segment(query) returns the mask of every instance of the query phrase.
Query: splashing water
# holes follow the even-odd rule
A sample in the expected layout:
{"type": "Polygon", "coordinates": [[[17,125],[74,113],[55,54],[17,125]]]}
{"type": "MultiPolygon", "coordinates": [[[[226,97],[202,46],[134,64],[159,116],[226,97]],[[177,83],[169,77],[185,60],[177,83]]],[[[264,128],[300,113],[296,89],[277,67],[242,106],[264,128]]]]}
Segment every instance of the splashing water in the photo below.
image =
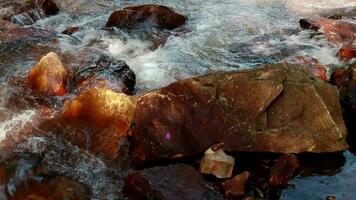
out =
{"type": "MultiPolygon", "coordinates": [[[[71,36],[59,34],[55,37],[59,44],[59,51],[64,54],[75,53],[88,47],[101,49],[111,54],[116,58],[125,61],[136,74],[137,82],[136,87],[139,93],[163,87],[177,80],[208,73],[219,70],[240,70],[253,67],[260,64],[277,62],[292,56],[307,55],[317,58],[323,65],[342,65],[335,54],[337,47],[330,46],[327,40],[321,36],[311,38],[312,32],[307,30],[300,31],[298,22],[300,18],[306,17],[335,8],[356,6],[356,1],[352,0],[236,0],[155,0],[148,2],[168,5],[189,18],[183,30],[167,31],[169,36],[165,44],[160,46],[156,49],[152,49],[152,41],[145,40],[140,32],[127,32],[116,29],[108,31],[104,26],[112,10],[131,5],[147,4],[146,0],[129,0],[123,1],[115,0],[109,5],[110,11],[77,13],[63,12],[43,19],[43,13],[37,10],[13,17],[13,21],[21,25],[36,23],[31,26],[54,30],[59,33],[71,26],[78,26],[84,28],[71,36]]],[[[47,138],[33,137],[17,148],[17,153],[30,153],[36,155],[40,155],[44,166],[54,173],[71,177],[89,186],[92,190],[94,199],[116,199],[115,193],[123,184],[117,180],[110,178],[109,173],[115,173],[122,176],[121,172],[113,172],[102,160],[67,143],[47,138]],[[65,156],[73,158],[71,162],[65,163],[65,156]]],[[[31,48],[23,47],[15,49],[0,47],[0,87],[1,91],[0,108],[0,142],[6,139],[7,135],[18,132],[38,114],[35,110],[27,109],[14,112],[7,105],[11,98],[7,97],[10,79],[14,76],[25,77],[29,70],[39,59],[31,54],[31,48]]],[[[303,192],[303,184],[308,185],[302,177],[293,182],[301,188],[301,192],[293,193],[292,188],[285,191],[281,199],[299,199],[292,194],[299,194],[303,192]]],[[[330,182],[329,177],[320,178],[312,176],[308,178],[318,190],[320,186],[315,182],[320,181],[330,182]]],[[[348,161],[343,172],[339,176],[343,176],[355,171],[350,163],[355,161],[348,161]]],[[[346,159],[356,159],[349,153],[345,153],[346,159]]],[[[169,141],[172,135],[168,132],[165,137],[169,141]]],[[[311,198],[321,196],[313,193],[311,198]]],[[[335,180],[339,185],[343,181],[335,180]]],[[[340,192],[351,191],[349,188],[340,192]]],[[[47,48],[41,48],[42,52],[47,48]]]]}

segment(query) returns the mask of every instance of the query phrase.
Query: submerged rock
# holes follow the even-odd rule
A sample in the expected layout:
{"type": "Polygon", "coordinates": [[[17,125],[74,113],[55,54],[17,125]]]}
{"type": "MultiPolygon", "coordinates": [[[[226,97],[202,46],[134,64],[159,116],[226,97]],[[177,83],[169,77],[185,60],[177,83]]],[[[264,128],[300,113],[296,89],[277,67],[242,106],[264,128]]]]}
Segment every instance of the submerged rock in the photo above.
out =
{"type": "Polygon", "coordinates": [[[170,157],[177,154],[185,156],[201,153],[214,144],[223,142],[227,151],[268,152],[294,153],[311,152],[329,152],[342,151],[348,148],[346,141],[346,130],[342,116],[337,88],[323,81],[316,79],[308,72],[295,65],[283,63],[267,65],[257,69],[239,72],[219,72],[176,82],[162,89],[145,94],[138,99],[131,134],[131,143],[133,158],[137,163],[170,157]]]}
{"type": "Polygon", "coordinates": [[[282,155],[272,167],[270,171],[269,178],[269,186],[271,187],[275,187],[279,188],[288,186],[288,181],[296,175],[296,172],[300,166],[300,163],[298,159],[295,155],[289,154],[284,154],[286,155],[282,155]]]}
{"type": "Polygon", "coordinates": [[[146,23],[150,23],[150,25],[157,27],[161,29],[174,29],[184,24],[187,19],[186,17],[173,11],[171,8],[165,6],[159,5],[141,5],[139,6],[135,6],[125,7],[124,9],[115,11],[113,12],[107,22],[106,27],[114,27],[130,29],[133,28],[139,24],[146,23]]]}
{"type": "Polygon", "coordinates": [[[50,52],[45,56],[41,58],[41,59],[36,65],[30,72],[28,76],[28,81],[29,85],[34,92],[42,95],[49,96],[61,96],[66,94],[66,83],[68,75],[67,69],[63,65],[58,55],[54,52],[50,52]]]}
{"type": "Polygon", "coordinates": [[[231,156],[226,155],[224,151],[221,148],[214,150],[210,147],[205,153],[205,155],[201,161],[200,166],[200,172],[204,174],[212,174],[218,178],[227,178],[231,177],[234,167],[235,159],[231,156]]]}
{"type": "Polygon", "coordinates": [[[130,173],[125,179],[125,184],[123,190],[124,195],[129,199],[155,199],[159,200],[180,199],[191,199],[189,200],[199,199],[203,200],[208,199],[222,199],[220,195],[214,192],[209,185],[205,182],[200,174],[191,166],[183,164],[177,164],[164,167],[156,167],[130,173]]]}
{"type": "Polygon", "coordinates": [[[244,196],[246,192],[246,189],[248,182],[251,178],[251,173],[247,171],[244,172],[236,176],[232,179],[226,181],[221,184],[222,189],[224,192],[225,197],[232,199],[240,198],[244,196]]]}
{"type": "Polygon", "coordinates": [[[63,32],[62,30],[62,34],[71,35],[75,33],[80,31],[82,28],[77,26],[73,26],[66,28],[63,32]]]}
{"type": "Polygon", "coordinates": [[[135,74],[124,61],[117,60],[109,55],[104,54],[95,50],[88,50],[80,52],[78,58],[75,60],[71,59],[67,62],[73,66],[74,70],[70,81],[73,89],[79,92],[83,92],[93,88],[99,88],[110,89],[116,92],[122,92],[129,95],[133,93],[135,86],[136,82],[136,78],[135,74]]]}

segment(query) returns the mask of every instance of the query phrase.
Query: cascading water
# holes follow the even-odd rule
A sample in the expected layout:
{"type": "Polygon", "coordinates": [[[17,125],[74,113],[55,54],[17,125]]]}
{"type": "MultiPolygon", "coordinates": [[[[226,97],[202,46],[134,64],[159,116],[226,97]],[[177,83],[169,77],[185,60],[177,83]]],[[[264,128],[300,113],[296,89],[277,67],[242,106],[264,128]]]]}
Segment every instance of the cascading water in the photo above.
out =
{"type": "MultiPolygon", "coordinates": [[[[168,38],[166,43],[156,49],[152,48],[152,41],[145,40],[145,30],[137,32],[129,32],[119,29],[109,30],[105,28],[105,24],[111,12],[61,12],[56,15],[44,18],[40,10],[33,10],[25,14],[14,16],[11,20],[21,25],[28,25],[45,29],[53,30],[59,33],[71,26],[82,27],[81,31],[70,36],[62,34],[58,34],[54,36],[58,43],[59,51],[63,54],[73,54],[89,47],[101,49],[111,54],[117,59],[125,61],[136,74],[136,89],[138,94],[166,86],[174,81],[207,73],[220,70],[241,70],[254,67],[264,63],[273,63],[285,60],[289,57],[307,55],[315,58],[328,67],[344,65],[335,54],[339,47],[331,46],[323,36],[311,37],[313,32],[309,30],[295,31],[299,29],[298,19],[335,8],[356,6],[356,0],[340,0],[336,1],[322,0],[191,0],[156,0],[148,2],[166,5],[187,16],[188,20],[184,28],[167,32],[168,38]]],[[[115,187],[122,187],[122,184],[108,176],[110,166],[106,166],[100,159],[82,152],[66,143],[54,142],[52,138],[39,138],[35,137],[19,148],[15,155],[27,148],[34,148],[32,154],[44,154],[34,149],[46,145],[55,150],[45,157],[48,166],[53,165],[51,171],[73,177],[90,186],[92,190],[94,199],[116,199],[115,187]],[[67,165],[60,166],[61,162],[55,162],[61,150],[65,152],[72,151],[77,159],[67,165]],[[87,174],[83,171],[93,171],[87,174]]],[[[18,130],[31,123],[37,113],[33,108],[22,101],[21,97],[15,100],[8,96],[19,91],[12,84],[14,77],[25,77],[29,70],[39,59],[31,53],[31,47],[39,42],[35,40],[20,47],[6,46],[0,43],[0,143],[10,134],[17,134],[18,130]]],[[[323,176],[313,175],[306,178],[300,177],[293,180],[294,188],[287,189],[282,192],[281,199],[319,199],[329,192],[351,199],[356,195],[352,188],[355,182],[350,175],[356,174],[355,163],[355,156],[349,152],[345,152],[346,162],[342,170],[332,176],[323,176]],[[345,188],[338,187],[345,184],[345,188]]],[[[130,5],[148,4],[146,0],[114,0],[110,6],[110,11],[130,5]]],[[[41,50],[46,52],[46,44],[42,42],[44,46],[41,50]]],[[[113,170],[115,174],[122,172],[113,170]]],[[[60,102],[67,97],[61,97],[60,102]]]]}

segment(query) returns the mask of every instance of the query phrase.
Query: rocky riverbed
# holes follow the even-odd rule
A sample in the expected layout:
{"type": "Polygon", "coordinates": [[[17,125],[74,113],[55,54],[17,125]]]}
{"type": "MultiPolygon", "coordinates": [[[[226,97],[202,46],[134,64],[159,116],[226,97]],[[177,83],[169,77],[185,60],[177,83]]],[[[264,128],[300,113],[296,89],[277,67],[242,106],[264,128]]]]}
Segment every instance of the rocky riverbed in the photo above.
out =
{"type": "Polygon", "coordinates": [[[0,199],[46,199],[50,200],[73,199],[262,199],[355,199],[356,149],[355,122],[356,114],[356,1],[342,0],[336,2],[308,0],[299,1],[293,0],[226,0],[140,1],[100,0],[2,0],[0,7],[0,199]]]}

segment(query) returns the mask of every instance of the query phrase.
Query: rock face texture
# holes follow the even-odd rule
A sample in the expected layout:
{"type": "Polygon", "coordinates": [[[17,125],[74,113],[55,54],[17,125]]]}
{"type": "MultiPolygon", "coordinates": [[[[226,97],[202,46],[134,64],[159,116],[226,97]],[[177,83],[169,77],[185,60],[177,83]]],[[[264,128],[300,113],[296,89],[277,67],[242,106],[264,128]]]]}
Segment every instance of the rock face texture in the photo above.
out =
{"type": "Polygon", "coordinates": [[[142,5],[138,6],[133,6],[127,7],[121,10],[114,11],[111,15],[105,27],[112,27],[114,26],[120,28],[129,28],[127,29],[133,28],[137,25],[143,23],[151,23],[151,25],[156,26],[161,29],[174,29],[184,24],[187,19],[186,17],[173,11],[171,8],[165,6],[159,5],[142,5]]]}
{"type": "Polygon", "coordinates": [[[141,96],[138,101],[131,131],[131,141],[133,158],[137,163],[170,157],[179,154],[186,156],[201,153],[216,143],[224,143],[227,151],[268,152],[294,153],[311,152],[332,152],[345,150],[349,147],[345,141],[346,135],[346,130],[342,116],[337,88],[323,81],[316,79],[308,72],[295,65],[280,63],[272,65],[266,65],[258,69],[240,72],[221,72],[176,82],[164,88],[141,96]]]}
{"type": "Polygon", "coordinates": [[[191,166],[183,164],[177,164],[164,167],[156,167],[133,172],[126,177],[123,192],[128,199],[156,199],[160,200],[179,199],[183,199],[192,200],[199,199],[203,200],[208,199],[222,199],[220,195],[213,192],[207,183],[203,179],[201,175],[191,166]]]}

